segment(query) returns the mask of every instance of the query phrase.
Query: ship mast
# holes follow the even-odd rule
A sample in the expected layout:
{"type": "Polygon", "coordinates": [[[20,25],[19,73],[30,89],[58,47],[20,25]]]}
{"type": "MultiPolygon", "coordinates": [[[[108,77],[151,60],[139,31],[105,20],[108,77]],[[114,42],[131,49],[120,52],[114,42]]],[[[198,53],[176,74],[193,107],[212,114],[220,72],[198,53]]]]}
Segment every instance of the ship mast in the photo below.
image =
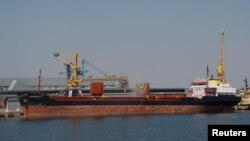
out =
{"type": "Polygon", "coordinates": [[[39,70],[38,83],[38,91],[40,94],[41,86],[41,76],[42,70],[40,68],[39,70]]]}
{"type": "Polygon", "coordinates": [[[220,82],[225,83],[226,83],[225,77],[225,73],[224,58],[224,30],[222,27],[221,32],[221,41],[220,54],[220,58],[219,63],[217,67],[217,77],[220,82]]]}

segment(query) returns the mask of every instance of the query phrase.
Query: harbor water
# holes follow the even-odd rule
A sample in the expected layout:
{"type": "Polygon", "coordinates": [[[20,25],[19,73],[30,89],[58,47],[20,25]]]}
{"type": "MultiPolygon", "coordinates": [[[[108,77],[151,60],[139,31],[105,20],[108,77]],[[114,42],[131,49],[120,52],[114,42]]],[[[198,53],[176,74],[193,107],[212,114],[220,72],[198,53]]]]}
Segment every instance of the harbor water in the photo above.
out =
{"type": "Polygon", "coordinates": [[[85,118],[56,119],[40,120],[23,120],[16,118],[0,119],[0,140],[3,141],[167,141],[180,141],[184,140],[195,141],[207,141],[207,125],[212,124],[230,124],[250,125],[250,111],[237,111],[233,112],[210,114],[197,114],[175,115],[162,115],[140,116],[115,116],[111,117],[85,118]]]}

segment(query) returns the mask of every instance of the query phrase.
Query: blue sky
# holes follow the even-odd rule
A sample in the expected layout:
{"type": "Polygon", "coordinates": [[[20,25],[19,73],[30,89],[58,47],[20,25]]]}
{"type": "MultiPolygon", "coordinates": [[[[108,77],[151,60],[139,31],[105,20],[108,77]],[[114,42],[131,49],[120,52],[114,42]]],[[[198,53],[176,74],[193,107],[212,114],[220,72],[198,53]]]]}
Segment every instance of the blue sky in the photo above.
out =
{"type": "Polygon", "coordinates": [[[250,10],[250,1],[246,0],[212,0],[208,1],[202,0],[154,0],[150,1],[146,0],[128,0],[124,1],[114,0],[74,0],[70,1],[58,0],[11,0],[1,0],[0,6],[0,77],[37,77],[39,68],[42,68],[43,77],[65,77],[58,74],[58,72],[63,71],[64,67],[62,62],[53,57],[53,52],[69,53],[73,51],[78,51],[81,58],[85,58],[109,74],[118,74],[126,73],[130,80],[132,86],[137,82],[150,82],[153,87],[188,87],[190,82],[194,79],[205,76],[206,65],[209,65],[214,75],[219,58],[220,36],[220,30],[223,26],[225,30],[226,66],[226,76],[228,81],[234,86],[239,88],[244,85],[242,80],[246,77],[250,78],[250,67],[249,63],[250,43],[250,20],[249,16],[250,10]]]}

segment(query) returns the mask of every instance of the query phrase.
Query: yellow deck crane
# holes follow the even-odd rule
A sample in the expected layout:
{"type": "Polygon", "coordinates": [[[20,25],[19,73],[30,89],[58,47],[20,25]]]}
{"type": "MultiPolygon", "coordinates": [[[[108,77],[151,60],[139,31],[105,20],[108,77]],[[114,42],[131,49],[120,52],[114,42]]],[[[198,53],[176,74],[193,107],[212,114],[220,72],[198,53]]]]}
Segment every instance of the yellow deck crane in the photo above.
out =
{"type": "Polygon", "coordinates": [[[221,43],[220,52],[220,56],[219,63],[217,67],[217,78],[220,82],[225,83],[226,83],[225,75],[225,71],[224,60],[225,59],[224,56],[224,30],[222,27],[221,32],[221,43]]]}
{"type": "MultiPolygon", "coordinates": [[[[63,61],[66,65],[68,65],[72,68],[73,72],[73,73],[69,79],[67,81],[67,87],[74,88],[79,87],[79,83],[87,81],[119,81],[121,83],[122,87],[122,88],[126,88],[128,85],[128,80],[127,76],[120,76],[112,75],[108,75],[105,73],[104,77],[88,78],[82,77],[80,74],[80,68],[78,64],[78,54],[77,52],[73,52],[73,61],[71,62],[65,59],[63,55],[59,53],[54,53],[54,56],[58,58],[63,61]]],[[[84,71],[83,69],[82,71],[84,71]]]]}

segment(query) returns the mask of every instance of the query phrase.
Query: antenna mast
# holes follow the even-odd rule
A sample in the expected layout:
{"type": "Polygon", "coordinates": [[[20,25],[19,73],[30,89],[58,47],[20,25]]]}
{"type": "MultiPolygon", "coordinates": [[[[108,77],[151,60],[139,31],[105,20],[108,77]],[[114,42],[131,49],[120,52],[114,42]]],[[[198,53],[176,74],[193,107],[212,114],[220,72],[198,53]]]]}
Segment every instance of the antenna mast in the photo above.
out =
{"type": "Polygon", "coordinates": [[[245,84],[245,88],[247,91],[248,87],[248,79],[246,78],[243,80],[245,84]]]}
{"type": "Polygon", "coordinates": [[[207,65],[206,70],[206,74],[208,79],[210,74],[209,72],[212,70],[209,69],[209,65],[207,65]]]}

